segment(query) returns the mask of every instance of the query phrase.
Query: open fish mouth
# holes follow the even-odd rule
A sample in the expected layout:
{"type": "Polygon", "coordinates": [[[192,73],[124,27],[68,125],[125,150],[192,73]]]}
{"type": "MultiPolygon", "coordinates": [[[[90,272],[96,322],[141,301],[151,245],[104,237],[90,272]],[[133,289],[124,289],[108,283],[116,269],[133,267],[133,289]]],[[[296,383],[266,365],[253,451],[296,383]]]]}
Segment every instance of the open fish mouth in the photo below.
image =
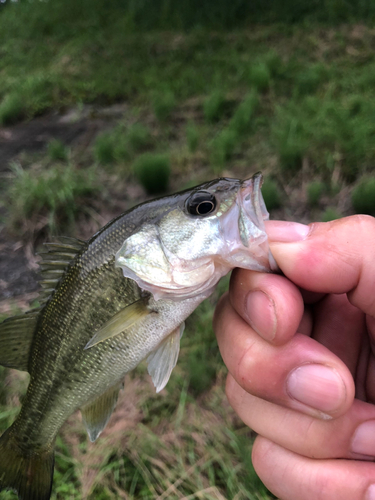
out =
{"type": "Polygon", "coordinates": [[[269,249],[268,238],[265,229],[264,221],[269,219],[269,215],[261,192],[261,188],[263,181],[262,173],[258,173],[250,178],[242,181],[237,196],[236,202],[230,211],[224,215],[221,219],[222,230],[227,243],[228,251],[225,256],[226,260],[231,263],[234,267],[242,267],[254,270],[266,272],[279,270],[278,266],[269,249]]]}

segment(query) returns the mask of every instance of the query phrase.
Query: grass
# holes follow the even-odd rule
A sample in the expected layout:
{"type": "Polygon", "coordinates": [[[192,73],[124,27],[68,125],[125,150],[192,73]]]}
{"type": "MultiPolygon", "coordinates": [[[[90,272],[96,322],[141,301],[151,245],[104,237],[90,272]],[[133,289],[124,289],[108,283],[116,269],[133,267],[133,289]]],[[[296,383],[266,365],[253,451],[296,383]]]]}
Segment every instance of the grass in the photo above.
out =
{"type": "MultiPolygon", "coordinates": [[[[215,136],[220,136],[216,145],[221,142],[214,163],[226,168],[241,161],[266,163],[269,155],[276,155],[281,173],[292,178],[301,170],[304,161],[313,166],[326,182],[338,164],[344,181],[352,182],[371,169],[375,156],[375,148],[373,144],[375,102],[372,91],[375,80],[375,65],[371,48],[374,36],[370,29],[342,26],[333,33],[326,29],[309,25],[288,27],[276,25],[225,32],[209,33],[201,29],[190,33],[140,33],[131,28],[133,21],[117,15],[120,5],[115,1],[104,7],[95,4],[97,18],[91,18],[92,27],[72,40],[62,33],[63,26],[55,26],[35,12],[46,8],[41,1],[30,11],[26,5],[8,5],[0,17],[0,35],[2,50],[0,62],[0,122],[6,124],[33,117],[49,109],[62,109],[71,105],[96,102],[107,105],[121,100],[130,102],[132,107],[152,112],[163,130],[186,126],[188,120],[181,122],[181,112],[195,100],[199,112],[198,121],[203,117],[210,129],[205,145],[200,140],[199,151],[206,166],[210,161],[211,153],[209,145],[215,136]],[[41,50],[39,38],[28,35],[30,27],[16,28],[23,23],[23,12],[27,13],[29,22],[48,35],[48,42],[41,50]],[[102,8],[107,22],[98,22],[102,8]],[[118,64],[119,53],[126,64],[118,64]],[[252,142],[249,135],[254,133],[258,136],[252,142]],[[233,131],[243,139],[233,138],[233,131]],[[220,132],[229,127],[232,132],[220,132]]],[[[95,156],[100,165],[133,161],[135,155],[155,146],[155,137],[140,151],[122,137],[116,140],[108,135],[97,145],[95,156]]],[[[67,12],[51,9],[50,16],[62,16],[65,20],[83,7],[70,5],[67,12]]],[[[173,8],[165,6],[167,19],[173,8]]],[[[96,15],[93,7],[89,15],[96,15]]]]}
{"type": "Polygon", "coordinates": [[[260,62],[255,64],[251,66],[249,73],[249,82],[256,90],[261,92],[265,91],[269,88],[271,80],[271,75],[270,71],[267,66],[264,62],[260,62]]]}
{"type": "Polygon", "coordinates": [[[313,207],[317,206],[318,205],[322,195],[324,193],[325,189],[325,184],[320,181],[313,181],[307,185],[307,194],[308,204],[313,207]]]}
{"type": "Polygon", "coordinates": [[[371,215],[375,216],[375,177],[366,177],[361,178],[354,188],[352,192],[351,199],[353,207],[356,213],[362,213],[371,215]]]}
{"type": "Polygon", "coordinates": [[[229,127],[226,127],[219,132],[212,142],[211,147],[211,163],[215,172],[220,172],[224,167],[226,163],[232,156],[234,152],[236,146],[239,141],[239,135],[235,131],[229,127]]]}
{"type": "Polygon", "coordinates": [[[47,153],[51,161],[66,161],[68,160],[69,150],[60,140],[54,139],[48,143],[47,148],[47,153]]]}
{"type": "Polygon", "coordinates": [[[218,122],[227,113],[228,109],[228,102],[224,94],[220,91],[215,91],[205,100],[203,108],[204,116],[207,122],[212,123],[218,122]]]}
{"type": "Polygon", "coordinates": [[[322,222],[327,222],[338,219],[342,217],[342,214],[334,207],[327,207],[325,211],[323,213],[321,217],[322,222]]]}
{"type": "Polygon", "coordinates": [[[171,113],[176,106],[176,102],[175,97],[173,91],[167,90],[162,93],[156,94],[153,99],[152,104],[154,113],[156,117],[159,121],[166,121],[170,117],[171,113]]]}
{"type": "Polygon", "coordinates": [[[133,169],[135,176],[139,182],[149,194],[159,194],[167,191],[170,177],[170,161],[168,156],[159,154],[147,153],[139,156],[133,165],[133,169]]]}
{"type": "Polygon", "coordinates": [[[68,224],[73,224],[78,210],[84,206],[87,198],[95,193],[99,188],[94,179],[95,172],[91,170],[82,171],[69,164],[53,165],[47,168],[31,169],[25,170],[19,164],[14,164],[12,169],[14,178],[8,194],[12,204],[12,213],[8,223],[11,228],[30,235],[29,231],[33,232],[36,227],[46,227],[49,233],[55,233],[64,229],[68,224]]]}
{"type": "Polygon", "coordinates": [[[271,210],[282,207],[282,195],[280,189],[278,185],[274,180],[266,178],[263,183],[262,188],[262,193],[264,201],[268,210],[271,210]]]}
{"type": "Polygon", "coordinates": [[[136,154],[151,148],[153,143],[149,128],[140,123],[135,123],[127,127],[124,123],[120,123],[111,130],[101,133],[96,138],[93,148],[93,154],[95,161],[104,166],[119,163],[123,163],[134,159],[136,154]]]}
{"type": "Polygon", "coordinates": [[[197,149],[199,144],[199,140],[200,136],[198,127],[192,122],[191,121],[187,124],[186,131],[186,138],[188,146],[190,152],[194,153],[197,149]]]}
{"type": "Polygon", "coordinates": [[[244,135],[249,133],[251,129],[255,127],[255,114],[259,105],[259,100],[258,96],[256,92],[252,92],[247,95],[244,100],[240,103],[236,109],[230,122],[229,127],[239,135],[244,135]]]}

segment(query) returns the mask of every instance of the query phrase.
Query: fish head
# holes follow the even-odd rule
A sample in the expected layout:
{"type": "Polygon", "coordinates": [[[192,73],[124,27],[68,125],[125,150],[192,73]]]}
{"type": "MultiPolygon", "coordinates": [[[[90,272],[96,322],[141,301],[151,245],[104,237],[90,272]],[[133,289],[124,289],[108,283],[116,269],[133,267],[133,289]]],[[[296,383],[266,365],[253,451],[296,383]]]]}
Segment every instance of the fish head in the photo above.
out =
{"type": "Polygon", "coordinates": [[[134,233],[126,239],[116,255],[116,266],[121,268],[125,277],[135,280],[141,288],[152,293],[155,299],[181,300],[200,295],[204,298],[210,294],[220,278],[236,267],[260,271],[269,271],[276,270],[277,266],[270,252],[264,222],[269,216],[261,192],[262,174],[256,174],[251,178],[244,180],[221,178],[160,200],[154,218],[150,212],[134,233]],[[159,209],[165,199],[165,209],[159,209]]]}

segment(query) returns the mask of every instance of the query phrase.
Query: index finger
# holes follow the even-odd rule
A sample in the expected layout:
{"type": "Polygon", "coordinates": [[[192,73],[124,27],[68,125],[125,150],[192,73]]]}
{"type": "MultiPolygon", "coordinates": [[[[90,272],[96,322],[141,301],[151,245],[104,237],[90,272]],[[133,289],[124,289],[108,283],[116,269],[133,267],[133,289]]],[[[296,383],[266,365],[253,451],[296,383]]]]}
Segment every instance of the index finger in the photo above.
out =
{"type": "Polygon", "coordinates": [[[309,226],[309,231],[296,231],[292,223],[287,223],[279,221],[268,221],[266,227],[270,242],[271,251],[284,274],[297,285],[307,290],[323,293],[346,293],[351,303],[366,313],[375,317],[375,219],[369,216],[357,215],[325,223],[314,223],[309,226]]]}

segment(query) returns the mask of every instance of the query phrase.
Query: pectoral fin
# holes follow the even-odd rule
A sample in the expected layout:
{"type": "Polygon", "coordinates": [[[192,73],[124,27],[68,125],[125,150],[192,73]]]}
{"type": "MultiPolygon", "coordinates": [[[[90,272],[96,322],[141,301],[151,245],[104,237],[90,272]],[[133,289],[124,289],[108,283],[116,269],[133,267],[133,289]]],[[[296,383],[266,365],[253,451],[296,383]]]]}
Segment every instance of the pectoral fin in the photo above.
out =
{"type": "Polygon", "coordinates": [[[99,436],[107,424],[116,405],[118,398],[119,392],[123,385],[122,383],[119,383],[109,389],[95,400],[81,408],[82,419],[84,423],[91,441],[94,442],[99,436]]]}
{"type": "Polygon", "coordinates": [[[0,323],[0,365],[24,371],[28,371],[28,362],[31,345],[40,310],[34,310],[34,311],[6,319],[4,322],[0,323]]]}
{"type": "Polygon", "coordinates": [[[178,358],[180,346],[180,339],[184,331],[185,323],[182,323],[179,327],[174,330],[170,335],[159,344],[158,348],[149,355],[147,359],[148,367],[148,371],[151,377],[157,392],[159,392],[165,387],[168,382],[173,369],[176,365],[178,358]]]}
{"type": "Polygon", "coordinates": [[[118,335],[138,321],[142,318],[151,313],[151,312],[147,307],[144,300],[140,299],[121,310],[116,314],[102,327],[97,331],[93,338],[89,341],[85,347],[87,349],[92,347],[97,344],[115,336],[118,335]]]}

